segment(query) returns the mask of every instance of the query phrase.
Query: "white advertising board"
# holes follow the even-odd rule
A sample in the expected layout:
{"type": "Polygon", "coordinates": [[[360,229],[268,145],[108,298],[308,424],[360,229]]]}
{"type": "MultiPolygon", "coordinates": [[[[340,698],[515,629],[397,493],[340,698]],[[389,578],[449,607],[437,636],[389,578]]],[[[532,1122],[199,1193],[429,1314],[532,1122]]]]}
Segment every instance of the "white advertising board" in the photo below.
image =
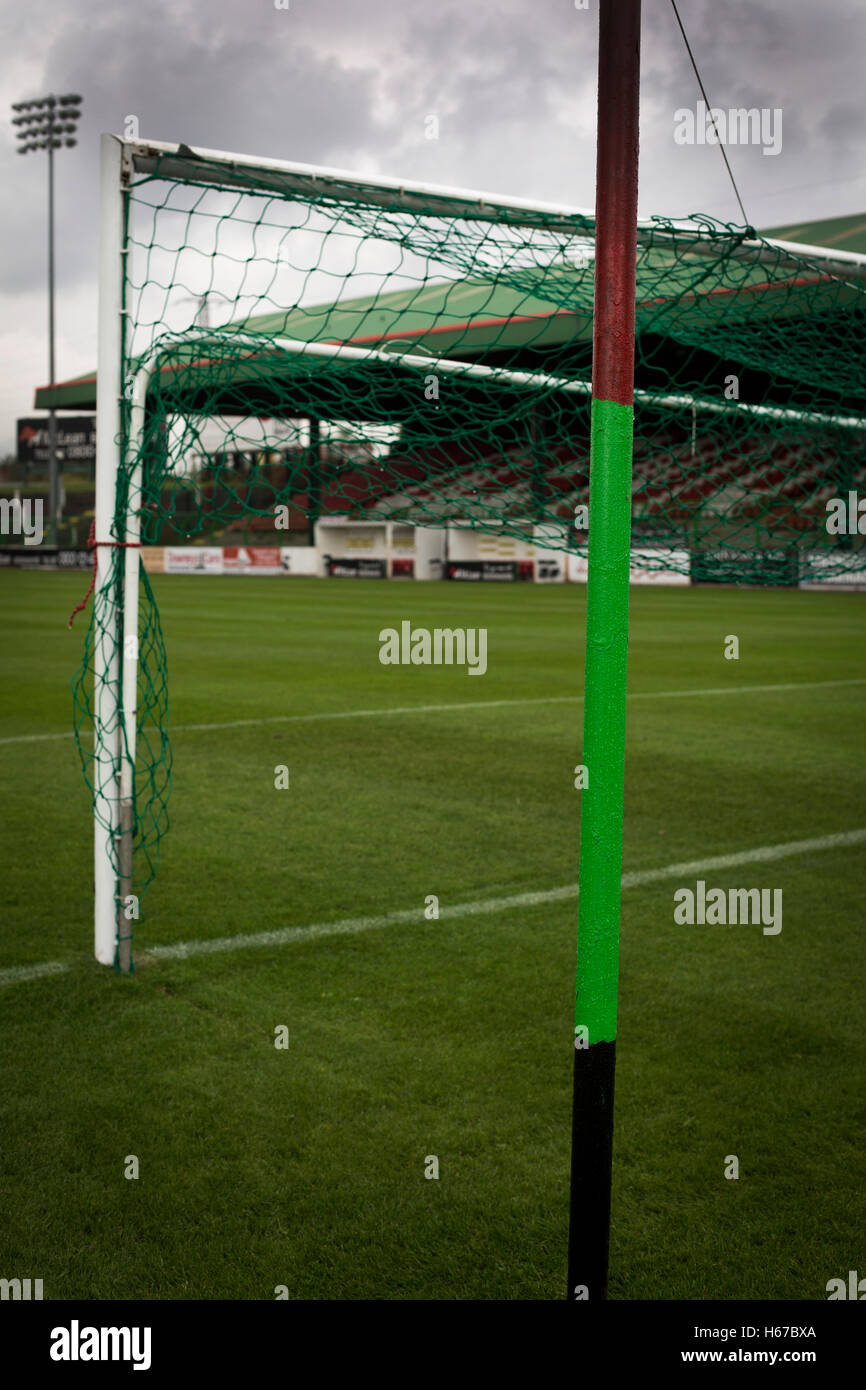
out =
{"type": "MultiPolygon", "coordinates": [[[[690,556],[686,550],[659,549],[655,550],[632,550],[630,581],[633,585],[690,585],[689,566],[690,556]]],[[[587,554],[568,553],[568,578],[570,582],[587,583],[587,554]]]]}
{"type": "Polygon", "coordinates": [[[211,547],[181,547],[165,546],[163,559],[165,573],[218,574],[223,573],[223,552],[221,548],[211,547]]]}

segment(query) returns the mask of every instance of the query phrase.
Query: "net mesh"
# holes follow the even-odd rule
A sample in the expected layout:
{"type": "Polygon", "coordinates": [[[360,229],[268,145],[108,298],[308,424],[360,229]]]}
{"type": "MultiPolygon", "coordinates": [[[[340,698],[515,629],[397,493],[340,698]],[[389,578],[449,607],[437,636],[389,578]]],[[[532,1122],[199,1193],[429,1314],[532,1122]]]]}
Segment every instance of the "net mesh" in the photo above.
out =
{"type": "MultiPolygon", "coordinates": [[[[83,735],[94,714],[94,643],[117,642],[127,518],[140,517],[142,543],[284,544],[329,515],[482,531],[585,556],[587,543],[595,221],[579,214],[490,206],[477,199],[378,191],[302,174],[223,166],[183,150],[131,175],[127,190],[123,431],[111,565],[95,601],[83,666],[75,684],[77,741],[98,814],[116,827],[116,770],[83,735]]],[[[860,271],[792,255],[745,229],[698,216],[683,224],[660,218],[642,226],[637,244],[633,563],[699,580],[763,584],[843,577],[866,567],[864,538],[836,506],[866,484],[866,381],[862,367],[866,286],[860,271]]],[[[140,894],[156,870],[170,783],[165,650],[151,586],[143,574],[139,602],[138,739],[134,753],[134,891],[140,894]]],[[[117,670],[109,661],[106,679],[119,723],[115,759],[132,758],[123,738],[117,670]]]]}

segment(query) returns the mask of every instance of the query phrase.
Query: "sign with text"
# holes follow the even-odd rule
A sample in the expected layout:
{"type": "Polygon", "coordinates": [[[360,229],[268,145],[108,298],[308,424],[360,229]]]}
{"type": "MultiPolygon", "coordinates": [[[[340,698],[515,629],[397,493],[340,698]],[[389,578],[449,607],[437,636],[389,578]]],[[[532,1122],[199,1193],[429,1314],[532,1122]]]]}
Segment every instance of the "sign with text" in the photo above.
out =
{"type": "MultiPolygon", "coordinates": [[[[68,469],[79,467],[84,470],[95,463],[96,441],[96,416],[56,417],[58,461],[68,469]]],[[[47,417],[36,417],[17,420],[17,456],[19,462],[28,466],[47,466],[49,462],[49,423],[47,417]]]]}
{"type": "Polygon", "coordinates": [[[327,567],[327,573],[332,577],[355,578],[375,578],[382,579],[386,578],[386,563],[384,559],[358,558],[326,557],[327,567]]]}
{"type": "Polygon", "coordinates": [[[511,581],[517,578],[517,561],[466,560],[448,562],[445,575],[449,580],[470,581],[511,581]]]}
{"type": "Polygon", "coordinates": [[[223,572],[223,552],[220,548],[210,547],[177,547],[165,546],[163,554],[164,571],[169,574],[187,573],[210,574],[219,574],[223,572]]]}

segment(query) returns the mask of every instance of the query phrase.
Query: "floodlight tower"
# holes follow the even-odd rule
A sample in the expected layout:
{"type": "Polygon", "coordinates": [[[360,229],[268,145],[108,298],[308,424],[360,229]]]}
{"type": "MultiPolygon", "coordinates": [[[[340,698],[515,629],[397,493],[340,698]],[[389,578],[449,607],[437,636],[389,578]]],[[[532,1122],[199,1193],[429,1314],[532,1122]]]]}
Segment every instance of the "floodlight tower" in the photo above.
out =
{"type": "MultiPolygon", "coordinates": [[[[17,127],[18,153],[23,154],[44,150],[48,151],[48,222],[49,328],[49,380],[52,388],[55,382],[55,334],[54,203],[54,151],[64,146],[73,148],[77,143],[75,136],[81,113],[81,96],[74,94],[52,95],[11,105],[14,112],[12,124],[17,127]]],[[[52,406],[49,413],[49,525],[51,538],[56,544],[60,510],[60,495],[55,411],[52,406]]]]}

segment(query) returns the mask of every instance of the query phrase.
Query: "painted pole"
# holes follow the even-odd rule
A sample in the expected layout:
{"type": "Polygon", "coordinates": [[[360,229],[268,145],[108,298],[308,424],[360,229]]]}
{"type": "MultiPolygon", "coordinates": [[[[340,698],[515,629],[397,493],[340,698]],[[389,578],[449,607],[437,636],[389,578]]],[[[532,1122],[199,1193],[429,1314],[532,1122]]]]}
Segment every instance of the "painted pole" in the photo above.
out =
{"type": "Polygon", "coordinates": [[[94,951],[97,961],[112,966],[116,954],[118,877],[114,858],[119,826],[118,776],[121,753],[119,720],[121,631],[118,613],[113,525],[115,516],[121,430],[122,356],[122,297],[124,233],[121,143],[111,135],[101,136],[100,167],[99,306],[95,525],[96,567],[93,626],[94,715],[94,951]]]}
{"type": "Polygon", "coordinates": [[[587,769],[587,783],[581,794],[580,887],[575,1032],[568,1299],[601,1301],[607,1297],[621,881],[633,429],[639,98],[640,0],[600,0],[595,280],[583,763],[587,769]]]}
{"type": "MultiPolygon", "coordinates": [[[[55,355],[55,257],[54,218],[54,151],[56,131],[55,124],[55,100],[52,96],[48,101],[49,122],[47,135],[48,155],[48,267],[49,289],[49,379],[53,391],[56,376],[55,355]]],[[[57,448],[57,421],[53,405],[49,412],[49,532],[51,543],[59,544],[60,488],[57,448]]]]}

